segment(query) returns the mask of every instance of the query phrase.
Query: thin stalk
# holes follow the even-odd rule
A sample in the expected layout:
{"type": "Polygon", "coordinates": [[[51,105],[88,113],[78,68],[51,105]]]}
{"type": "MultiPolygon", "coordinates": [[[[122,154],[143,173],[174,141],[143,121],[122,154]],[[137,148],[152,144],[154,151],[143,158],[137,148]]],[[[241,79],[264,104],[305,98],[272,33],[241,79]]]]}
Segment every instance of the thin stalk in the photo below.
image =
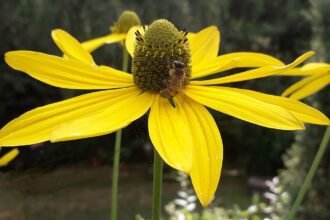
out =
{"type": "Polygon", "coordinates": [[[122,66],[122,70],[125,72],[129,71],[128,70],[128,61],[129,57],[128,52],[125,46],[125,45],[122,46],[123,50],[123,55],[122,66]]]}
{"type": "Polygon", "coordinates": [[[154,159],[153,178],[153,195],[152,214],[152,220],[160,220],[161,214],[161,201],[162,187],[163,167],[163,161],[161,157],[159,155],[155,149],[154,154],[154,159]]]}
{"type": "MultiPolygon", "coordinates": [[[[117,220],[117,210],[118,204],[117,206],[118,198],[118,187],[119,173],[120,153],[121,145],[122,129],[121,129],[116,132],[115,145],[113,162],[114,162],[113,166],[112,183],[112,187],[111,208],[111,220],[117,220]]],[[[123,47],[123,51],[122,70],[126,72],[127,72],[128,68],[128,53],[124,45],[123,47]]]]}
{"type": "Polygon", "coordinates": [[[319,165],[322,158],[323,157],[329,142],[330,136],[330,126],[328,126],[322,140],[316,155],[308,172],[295,200],[292,206],[287,219],[289,220],[293,220],[295,217],[298,208],[299,208],[306,193],[311,184],[313,178],[319,165]]]}

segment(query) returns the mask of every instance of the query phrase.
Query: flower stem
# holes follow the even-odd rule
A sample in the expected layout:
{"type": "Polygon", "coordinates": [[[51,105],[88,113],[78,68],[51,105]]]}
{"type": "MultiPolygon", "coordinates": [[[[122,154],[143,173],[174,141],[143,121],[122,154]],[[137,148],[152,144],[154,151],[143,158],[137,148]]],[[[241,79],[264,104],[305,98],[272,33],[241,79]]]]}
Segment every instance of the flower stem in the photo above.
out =
{"type": "MultiPolygon", "coordinates": [[[[120,157],[121,141],[122,133],[122,129],[121,129],[116,132],[115,145],[113,163],[112,186],[111,210],[111,220],[117,220],[117,215],[118,189],[119,169],[120,157]]],[[[127,72],[128,68],[128,53],[124,45],[123,47],[123,51],[122,70],[126,72],[127,72]]]]}
{"type": "Polygon", "coordinates": [[[161,157],[159,155],[155,149],[154,154],[154,159],[153,178],[153,195],[152,214],[152,220],[160,220],[161,214],[161,201],[162,187],[163,167],[163,161],[161,157]]]}
{"type": "Polygon", "coordinates": [[[129,57],[127,49],[126,50],[125,45],[123,45],[123,55],[122,66],[122,70],[125,72],[129,71],[128,70],[128,59],[129,57]]]}
{"type": "Polygon", "coordinates": [[[330,126],[328,126],[322,140],[316,155],[309,170],[301,187],[295,200],[293,205],[292,206],[287,219],[289,220],[293,220],[298,209],[307,191],[307,190],[310,186],[315,173],[325,152],[329,142],[330,136],[330,126]]]}
{"type": "Polygon", "coordinates": [[[111,220],[116,220],[117,218],[117,205],[118,189],[119,169],[120,156],[121,140],[122,130],[118,130],[116,133],[115,148],[113,162],[114,162],[113,166],[112,185],[112,193],[111,212],[111,220]]]}

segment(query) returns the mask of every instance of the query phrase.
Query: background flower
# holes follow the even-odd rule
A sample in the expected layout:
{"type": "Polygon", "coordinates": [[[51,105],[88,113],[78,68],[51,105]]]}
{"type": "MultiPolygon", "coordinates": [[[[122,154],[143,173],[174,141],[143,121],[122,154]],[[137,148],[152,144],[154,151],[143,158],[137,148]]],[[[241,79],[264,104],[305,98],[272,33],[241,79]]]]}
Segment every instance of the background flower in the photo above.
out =
{"type": "Polygon", "coordinates": [[[117,21],[114,25],[110,27],[111,34],[86,41],[82,43],[82,47],[86,49],[87,51],[91,52],[95,50],[105,44],[109,44],[116,43],[123,41],[126,37],[126,35],[130,28],[134,26],[138,26],[142,24],[141,23],[140,19],[137,14],[133,11],[124,11],[119,17],[117,21]]]}

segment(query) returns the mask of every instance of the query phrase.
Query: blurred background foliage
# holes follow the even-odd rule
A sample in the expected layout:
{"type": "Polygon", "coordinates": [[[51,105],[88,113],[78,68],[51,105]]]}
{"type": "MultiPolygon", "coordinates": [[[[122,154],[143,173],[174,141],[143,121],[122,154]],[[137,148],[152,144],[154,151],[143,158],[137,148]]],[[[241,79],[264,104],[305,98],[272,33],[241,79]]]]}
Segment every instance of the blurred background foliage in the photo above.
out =
{"type": "MultiPolygon", "coordinates": [[[[296,195],[308,171],[318,149],[318,145],[324,133],[324,128],[316,126],[308,126],[305,132],[297,132],[295,135],[295,140],[291,147],[286,152],[283,156],[284,168],[280,173],[280,177],[284,188],[292,195],[296,195]]],[[[328,148],[316,173],[311,186],[306,196],[303,208],[300,211],[299,219],[330,219],[330,193],[328,189],[330,188],[330,152],[328,148]]],[[[311,25],[312,32],[310,42],[310,48],[318,53],[314,56],[313,61],[317,61],[330,62],[330,19],[328,15],[330,14],[330,1],[324,0],[315,0],[310,2],[310,6],[309,10],[303,13],[311,25]]],[[[307,101],[315,107],[320,109],[329,116],[330,114],[330,96],[329,87],[308,98],[307,101]]]]}
{"type": "MultiPolygon", "coordinates": [[[[330,61],[330,4],[328,0],[280,0],[274,1],[252,0],[211,0],[207,1],[193,0],[172,0],[157,2],[150,0],[137,1],[119,0],[67,0],[1,0],[0,5],[0,30],[1,54],[13,50],[31,50],[61,55],[50,37],[51,30],[58,28],[64,29],[81,41],[108,34],[111,26],[123,10],[134,10],[139,14],[143,23],[148,24],[158,18],[166,18],[179,27],[195,32],[209,25],[217,25],[221,31],[221,54],[238,51],[248,51],[263,52],[277,57],[286,62],[290,62],[302,53],[312,49],[318,53],[314,61],[330,61]]],[[[324,129],[314,126],[307,127],[307,131],[303,133],[286,132],[262,128],[212,111],[222,132],[225,149],[224,168],[238,168],[250,175],[275,176],[279,168],[283,169],[281,177],[291,193],[295,194],[315,154],[324,129]],[[285,151],[284,164],[281,156],[285,151]]],[[[34,168],[50,169],[67,164],[82,162],[94,164],[112,164],[114,134],[103,137],[55,144],[45,143],[23,149],[20,157],[6,170],[34,168]]],[[[61,100],[81,93],[81,91],[69,91],[49,86],[35,80],[8,67],[2,59],[0,66],[0,116],[0,124],[3,125],[19,115],[35,107],[61,100]]],[[[123,138],[122,161],[129,163],[151,163],[152,149],[148,135],[146,116],[124,129],[123,138]]],[[[317,214],[324,219],[329,218],[330,203],[325,196],[330,186],[329,179],[329,153],[327,153],[312,191],[309,195],[305,211],[306,216],[317,214]],[[323,201],[316,205],[315,201],[323,201]]],[[[235,86],[276,94],[280,94],[286,87],[295,82],[294,78],[272,77],[270,78],[235,84],[235,86]]],[[[97,63],[120,67],[121,61],[121,51],[119,45],[108,45],[93,53],[97,63]]],[[[315,105],[330,116],[329,88],[312,97],[307,102],[315,105]]]]}

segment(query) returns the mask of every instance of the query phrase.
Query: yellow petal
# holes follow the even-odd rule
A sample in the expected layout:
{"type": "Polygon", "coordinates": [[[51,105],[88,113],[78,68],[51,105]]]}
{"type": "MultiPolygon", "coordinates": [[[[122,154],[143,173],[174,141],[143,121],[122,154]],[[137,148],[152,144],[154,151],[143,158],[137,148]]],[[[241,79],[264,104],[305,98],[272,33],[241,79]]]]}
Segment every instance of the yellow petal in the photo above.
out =
{"type": "Polygon", "coordinates": [[[54,41],[56,44],[67,57],[71,58],[76,59],[87,64],[95,65],[95,63],[92,57],[89,52],[86,51],[78,41],[69,34],[63,30],[59,29],[57,29],[52,31],[52,37],[54,41]]]}
{"type": "Polygon", "coordinates": [[[51,85],[63,88],[76,89],[98,89],[117,88],[121,87],[132,86],[133,82],[132,75],[126,73],[118,70],[107,67],[92,66],[73,59],[67,59],[60,57],[50,55],[31,51],[15,51],[6,53],[5,58],[6,62],[13,68],[20,71],[25,72],[31,76],[41,81],[51,85]]]}
{"type": "Polygon", "coordinates": [[[254,98],[245,94],[240,93],[236,91],[232,91],[222,87],[189,86],[186,87],[185,93],[190,97],[196,101],[209,107],[221,112],[258,125],[270,128],[285,130],[298,130],[304,128],[303,123],[300,121],[289,111],[280,106],[254,98]]]}
{"type": "Polygon", "coordinates": [[[111,34],[101,37],[89,40],[81,43],[82,47],[86,50],[90,52],[92,52],[105,44],[109,44],[116,43],[122,41],[126,38],[126,32],[124,35],[124,33],[122,34],[111,34]]]}
{"type": "Polygon", "coordinates": [[[234,68],[235,64],[236,66],[236,61],[235,59],[231,60],[221,61],[220,62],[216,59],[218,58],[214,58],[197,66],[192,66],[192,74],[191,79],[194,79],[210,75],[216,73],[222,72],[226,70],[234,68]]]}
{"type": "Polygon", "coordinates": [[[296,76],[309,75],[312,73],[308,72],[303,72],[301,71],[301,67],[295,67],[297,68],[293,68],[283,72],[278,73],[277,75],[288,76],[296,76]]]}
{"type": "Polygon", "coordinates": [[[235,82],[244,81],[259,78],[268,76],[280,73],[281,72],[293,68],[298,65],[311,56],[314,55],[314,52],[307,52],[301,56],[296,59],[295,61],[288,65],[284,66],[266,66],[255,69],[250,70],[235,74],[215,79],[199,81],[191,81],[192,86],[193,85],[212,85],[228,83],[235,82]]]}
{"type": "Polygon", "coordinates": [[[127,93],[121,95],[121,91],[119,95],[116,91],[112,91],[112,97],[109,96],[108,105],[104,105],[102,109],[94,112],[88,116],[76,119],[69,122],[66,122],[56,128],[51,135],[51,142],[65,141],[85,138],[98,136],[110,133],[127,126],[133,121],[139,118],[147,112],[153,102],[154,94],[147,92],[140,93],[142,91],[136,88],[131,92],[127,93]]]}
{"type": "Polygon", "coordinates": [[[298,119],[306,123],[316,124],[323,125],[328,125],[330,124],[330,120],[322,113],[316,109],[296,100],[289,98],[271,95],[266,94],[250,90],[241,89],[233,88],[222,88],[222,89],[241,93],[262,101],[265,102],[271,103],[275,105],[280,106],[288,110],[298,119]]]}
{"type": "Polygon", "coordinates": [[[254,67],[271,66],[269,65],[276,66],[283,66],[284,64],[279,60],[271,56],[265,54],[248,52],[234,52],[236,53],[231,53],[212,58],[209,59],[204,62],[194,66],[192,66],[192,78],[197,78],[228,70],[234,68],[245,68],[254,67]]]}
{"type": "Polygon", "coordinates": [[[201,204],[205,207],[212,201],[219,182],[222,167],[223,153],[223,147],[221,137],[217,126],[211,115],[206,109],[205,107],[186,97],[180,96],[182,97],[178,97],[178,106],[182,108],[189,119],[190,126],[193,130],[193,142],[194,146],[193,157],[193,165],[190,174],[194,188],[201,204]]]}
{"type": "Polygon", "coordinates": [[[135,26],[131,28],[130,29],[127,34],[125,44],[126,44],[126,48],[129,54],[133,57],[134,50],[136,38],[135,32],[138,30],[143,36],[144,34],[144,28],[140,26],[135,26]]]}
{"type": "MultiPolygon", "coordinates": [[[[34,144],[49,140],[52,132],[62,124],[77,119],[90,116],[105,110],[123,99],[133,96],[137,94],[137,89],[133,87],[134,88],[129,88],[96,92],[91,93],[79,96],[63,101],[37,108],[28,112],[13,120],[0,130],[0,146],[14,146],[34,144]]],[[[103,123],[111,123],[106,121],[103,123]]],[[[88,125],[92,127],[92,124],[88,125]]]]}
{"type": "Polygon", "coordinates": [[[296,68],[283,72],[282,72],[278,75],[295,76],[311,75],[316,74],[322,74],[329,73],[330,71],[330,65],[326,63],[309,63],[300,68],[296,68]]]}
{"type": "Polygon", "coordinates": [[[14,159],[16,158],[19,153],[19,150],[15,148],[16,149],[13,149],[0,158],[0,167],[5,166],[14,159]]]}
{"type": "Polygon", "coordinates": [[[217,27],[215,26],[211,26],[206,28],[195,34],[188,35],[188,38],[190,46],[192,58],[192,66],[198,65],[198,64],[208,60],[217,56],[220,44],[220,33],[217,27]]]}
{"type": "Polygon", "coordinates": [[[300,89],[291,94],[290,97],[291,98],[299,100],[311,95],[317,92],[327,86],[330,82],[330,74],[327,74],[312,81],[300,89]]]}
{"type": "Polygon", "coordinates": [[[318,79],[321,78],[327,74],[317,74],[309,77],[304,78],[295,83],[286,89],[282,94],[282,96],[288,96],[293,93],[299,90],[305,86],[318,79]]]}
{"type": "Polygon", "coordinates": [[[197,33],[189,32],[188,32],[187,36],[189,43],[192,39],[196,34],[197,33]]]}
{"type": "Polygon", "coordinates": [[[175,96],[174,100],[177,105],[174,109],[170,104],[168,100],[157,95],[153,104],[150,111],[148,123],[149,133],[151,140],[158,152],[165,162],[176,169],[180,170],[187,173],[190,171],[192,164],[193,144],[193,131],[189,123],[189,119],[183,109],[182,105],[178,105],[178,101],[175,96]]]}
{"type": "MultiPolygon", "coordinates": [[[[307,64],[302,67],[301,66],[301,70],[305,72],[306,71],[315,71],[313,70],[319,71],[328,70],[329,72],[330,68],[330,65],[326,63],[309,63],[307,64]]],[[[317,72],[320,73],[324,73],[322,72],[317,72]]]]}

